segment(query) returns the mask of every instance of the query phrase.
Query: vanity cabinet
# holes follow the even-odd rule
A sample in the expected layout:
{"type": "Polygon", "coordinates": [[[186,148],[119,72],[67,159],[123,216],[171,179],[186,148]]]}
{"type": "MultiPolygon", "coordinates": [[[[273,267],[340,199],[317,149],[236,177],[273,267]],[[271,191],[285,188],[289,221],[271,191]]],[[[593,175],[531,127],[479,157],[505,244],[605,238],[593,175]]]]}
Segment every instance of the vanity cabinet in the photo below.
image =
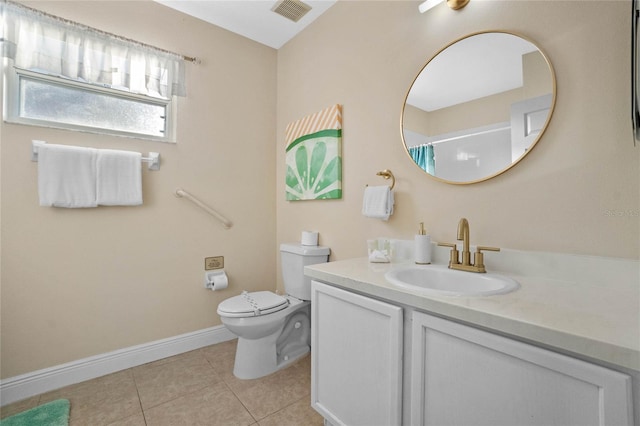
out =
{"type": "Polygon", "coordinates": [[[331,425],[400,425],[402,415],[402,394],[403,312],[400,307],[312,281],[312,319],[311,323],[312,353],[312,378],[311,399],[312,405],[331,425]]]}
{"type": "Polygon", "coordinates": [[[577,425],[632,425],[631,376],[501,336],[420,312],[412,311],[411,391],[411,425],[577,425]]]}
{"type": "Polygon", "coordinates": [[[403,306],[399,306],[319,282],[312,281],[312,406],[332,425],[365,425],[369,426],[422,425],[528,425],[532,426],[551,425],[633,425],[631,376],[529,344],[403,306]]]}

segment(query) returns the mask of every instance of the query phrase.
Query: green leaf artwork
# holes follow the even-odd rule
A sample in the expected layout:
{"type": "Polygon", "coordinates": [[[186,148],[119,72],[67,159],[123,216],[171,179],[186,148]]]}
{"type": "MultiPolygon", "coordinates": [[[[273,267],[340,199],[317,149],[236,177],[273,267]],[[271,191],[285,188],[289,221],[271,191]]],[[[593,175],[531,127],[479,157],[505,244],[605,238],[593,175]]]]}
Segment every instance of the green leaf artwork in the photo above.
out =
{"type": "Polygon", "coordinates": [[[287,149],[286,162],[287,166],[286,181],[286,200],[334,199],[342,197],[341,183],[342,179],[341,172],[342,172],[340,151],[341,129],[331,129],[304,136],[293,142],[287,149]]]}
{"type": "Polygon", "coordinates": [[[286,200],[338,199],[342,197],[341,118],[341,105],[335,105],[315,114],[311,115],[289,125],[286,130],[288,143],[286,150],[286,200]]]}

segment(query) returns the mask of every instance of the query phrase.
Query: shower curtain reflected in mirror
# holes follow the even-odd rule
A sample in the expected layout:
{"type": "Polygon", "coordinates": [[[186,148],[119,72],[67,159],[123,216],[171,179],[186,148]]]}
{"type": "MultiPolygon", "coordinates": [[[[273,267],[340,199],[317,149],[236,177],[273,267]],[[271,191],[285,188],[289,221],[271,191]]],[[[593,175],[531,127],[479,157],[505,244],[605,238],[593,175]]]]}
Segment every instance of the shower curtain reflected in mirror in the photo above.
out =
{"type": "Polygon", "coordinates": [[[424,170],[430,174],[435,176],[435,162],[433,146],[430,144],[425,145],[415,146],[409,148],[409,152],[412,158],[415,162],[418,165],[424,170]]]}

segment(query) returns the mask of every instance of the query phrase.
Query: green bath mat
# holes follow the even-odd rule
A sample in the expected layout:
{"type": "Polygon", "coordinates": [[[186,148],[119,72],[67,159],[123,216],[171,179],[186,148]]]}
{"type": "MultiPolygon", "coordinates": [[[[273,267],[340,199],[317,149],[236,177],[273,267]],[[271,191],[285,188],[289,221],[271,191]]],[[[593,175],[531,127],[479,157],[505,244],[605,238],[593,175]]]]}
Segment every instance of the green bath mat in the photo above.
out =
{"type": "Polygon", "coordinates": [[[60,399],[36,407],[26,411],[1,420],[0,421],[0,426],[68,426],[70,404],[68,400],[64,399],[60,399]]]}

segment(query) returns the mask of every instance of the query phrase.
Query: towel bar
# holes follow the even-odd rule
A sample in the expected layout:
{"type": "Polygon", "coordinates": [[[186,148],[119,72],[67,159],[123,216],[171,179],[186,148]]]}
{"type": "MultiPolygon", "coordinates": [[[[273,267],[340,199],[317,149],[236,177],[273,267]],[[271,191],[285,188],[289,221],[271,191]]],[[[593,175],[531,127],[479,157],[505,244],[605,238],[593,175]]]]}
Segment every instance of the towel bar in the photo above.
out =
{"type": "MultiPolygon", "coordinates": [[[[160,153],[156,152],[149,152],[148,157],[142,157],[141,160],[143,162],[148,163],[148,170],[152,170],[155,171],[160,169],[160,153]]],[[[36,162],[38,161],[38,149],[47,142],[43,141],[33,140],[32,142],[31,161],[36,162]]]]}
{"type": "Polygon", "coordinates": [[[392,182],[390,186],[390,189],[393,189],[395,185],[395,178],[393,174],[390,170],[386,169],[376,173],[377,176],[380,176],[387,180],[392,178],[392,182]]]}

